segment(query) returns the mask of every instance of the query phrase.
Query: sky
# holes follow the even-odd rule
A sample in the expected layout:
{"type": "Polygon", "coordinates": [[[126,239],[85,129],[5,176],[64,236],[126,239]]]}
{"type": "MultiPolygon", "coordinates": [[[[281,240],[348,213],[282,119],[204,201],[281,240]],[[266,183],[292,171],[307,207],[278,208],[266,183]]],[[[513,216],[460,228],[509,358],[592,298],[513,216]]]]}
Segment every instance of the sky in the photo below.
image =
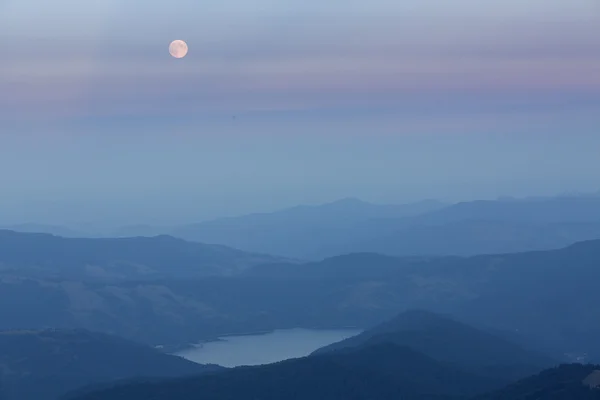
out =
{"type": "Polygon", "coordinates": [[[0,223],[36,222],[70,224],[92,221],[113,224],[149,223],[170,224],[279,208],[302,203],[321,203],[349,196],[375,202],[396,203],[432,198],[454,201],[511,195],[520,196],[598,190],[600,135],[600,2],[596,0],[393,0],[308,2],[299,0],[224,0],[212,2],[185,0],[0,0],[0,223]],[[180,61],[168,56],[168,44],[175,39],[188,41],[189,55],[180,61]]]}

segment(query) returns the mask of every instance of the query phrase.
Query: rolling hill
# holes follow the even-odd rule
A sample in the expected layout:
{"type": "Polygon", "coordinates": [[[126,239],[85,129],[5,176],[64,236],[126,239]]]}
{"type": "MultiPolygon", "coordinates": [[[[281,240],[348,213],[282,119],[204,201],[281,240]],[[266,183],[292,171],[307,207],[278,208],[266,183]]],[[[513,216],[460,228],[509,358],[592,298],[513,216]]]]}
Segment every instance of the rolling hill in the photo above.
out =
{"type": "Polygon", "coordinates": [[[423,310],[409,310],[358,335],[320,349],[313,354],[317,355],[369,346],[379,343],[390,343],[411,348],[440,362],[494,377],[507,383],[540,371],[544,368],[556,364],[550,357],[525,349],[505,339],[441,315],[423,310]]]}
{"type": "Polygon", "coordinates": [[[10,331],[0,332],[0,390],[3,400],[52,400],[70,391],[89,385],[118,380],[140,377],[169,378],[201,374],[221,370],[221,367],[199,365],[175,356],[166,355],[152,348],[112,336],[80,330],[46,330],[42,331],[10,331]]]}
{"type": "Polygon", "coordinates": [[[600,313],[590,305],[600,301],[600,294],[595,287],[600,278],[600,270],[596,267],[600,261],[600,241],[594,240],[575,244],[558,250],[462,257],[393,257],[367,253],[346,255],[314,263],[291,265],[258,266],[246,271],[247,275],[265,278],[270,276],[299,283],[308,280],[335,281],[337,285],[345,285],[343,289],[337,288],[335,294],[346,293],[342,308],[369,309],[374,314],[387,312],[386,319],[392,316],[391,309],[425,308],[443,312],[475,325],[497,328],[512,337],[534,338],[523,343],[535,342],[542,350],[562,349],[556,357],[562,357],[562,353],[585,353],[593,360],[600,359],[600,348],[593,337],[600,334],[600,313]]]}
{"type": "Polygon", "coordinates": [[[295,400],[398,399],[417,400],[450,399],[482,392],[499,385],[494,380],[458,370],[440,363],[411,349],[388,344],[382,344],[351,352],[296,359],[263,366],[238,368],[211,375],[160,382],[126,384],[81,395],[72,400],[136,399],[153,400],[163,399],[180,400],[194,399],[211,400],[237,400],[248,399],[277,400],[282,399],[295,400]]]}
{"type": "Polygon", "coordinates": [[[371,327],[408,309],[421,308],[443,313],[470,324],[498,332],[529,347],[551,352],[558,359],[600,360],[600,349],[597,338],[600,334],[600,310],[592,305],[600,303],[600,295],[596,282],[600,281],[600,240],[576,244],[560,250],[465,257],[392,257],[373,254],[353,254],[307,264],[277,264],[246,269],[244,274],[230,277],[217,277],[165,279],[110,280],[22,276],[0,271],[0,329],[41,328],[49,326],[60,328],[79,328],[110,333],[152,345],[182,345],[216,337],[223,334],[300,327],[308,328],[371,327]]]}

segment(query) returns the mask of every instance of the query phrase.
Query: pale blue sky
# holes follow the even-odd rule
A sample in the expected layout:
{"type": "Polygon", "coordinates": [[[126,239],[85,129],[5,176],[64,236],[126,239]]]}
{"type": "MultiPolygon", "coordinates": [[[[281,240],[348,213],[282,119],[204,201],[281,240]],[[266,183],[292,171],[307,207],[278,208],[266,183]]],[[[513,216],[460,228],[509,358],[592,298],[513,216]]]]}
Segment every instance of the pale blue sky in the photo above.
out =
{"type": "Polygon", "coordinates": [[[400,201],[431,197],[456,200],[510,194],[552,193],[567,190],[597,190],[600,143],[600,4],[595,0],[404,0],[342,1],[224,0],[219,2],[135,0],[0,0],[0,182],[2,193],[0,221],[54,222],[100,219],[115,221],[164,223],[276,208],[303,202],[321,202],[352,195],[374,201],[400,201]],[[166,51],[172,39],[185,39],[191,48],[187,58],[174,61],[166,51]]]}

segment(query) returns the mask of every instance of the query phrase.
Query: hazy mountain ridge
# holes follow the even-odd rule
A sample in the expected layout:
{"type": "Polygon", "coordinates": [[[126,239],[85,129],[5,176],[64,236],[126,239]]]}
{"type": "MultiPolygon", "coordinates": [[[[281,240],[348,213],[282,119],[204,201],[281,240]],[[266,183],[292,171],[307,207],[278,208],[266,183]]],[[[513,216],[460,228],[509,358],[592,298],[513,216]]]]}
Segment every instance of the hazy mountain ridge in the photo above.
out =
{"type": "Polygon", "coordinates": [[[445,223],[438,225],[412,225],[374,239],[369,239],[322,250],[322,255],[354,251],[371,252],[403,256],[436,256],[445,255],[470,256],[479,254],[502,253],[557,249],[581,241],[600,238],[600,223],[567,223],[545,224],[470,219],[445,223]]]}
{"type": "Polygon", "coordinates": [[[277,262],[283,259],[264,255],[249,253],[219,245],[207,245],[166,236],[108,239],[66,238],[40,233],[22,233],[0,229],[0,272],[40,278],[50,277],[68,279],[141,279],[145,278],[223,276],[235,274],[248,267],[266,262],[277,262]]]}
{"type": "Polygon", "coordinates": [[[427,214],[415,217],[420,223],[445,223],[471,219],[493,219],[503,221],[537,223],[551,224],[556,223],[581,223],[600,222],[600,196],[558,196],[549,198],[531,199],[518,199],[509,201],[497,200],[480,200],[465,202],[461,202],[427,214]]]}
{"type": "Polygon", "coordinates": [[[226,244],[236,248],[292,257],[303,258],[316,256],[320,248],[333,244],[339,244],[364,237],[365,233],[360,228],[365,221],[381,219],[386,220],[414,216],[444,207],[444,203],[432,200],[402,205],[379,205],[367,203],[354,198],[349,198],[317,206],[298,206],[271,213],[252,214],[244,216],[218,219],[176,228],[169,232],[174,236],[202,242],[226,244]]]}
{"type": "Polygon", "coordinates": [[[600,196],[559,196],[550,198],[501,200],[483,200],[458,203],[412,217],[366,221],[354,228],[367,233],[344,243],[331,244],[321,247],[314,257],[324,257],[351,252],[376,252],[385,254],[406,256],[459,255],[463,256],[481,254],[557,249],[579,241],[600,239],[600,196]]]}
{"type": "MultiPolygon", "coordinates": [[[[121,237],[170,235],[197,242],[220,244],[251,252],[272,254],[301,259],[315,260],[353,252],[374,252],[400,256],[469,255],[557,249],[584,240],[600,239],[600,197],[596,195],[584,196],[564,196],[517,199],[482,200],[447,204],[433,200],[401,205],[377,205],[350,198],[316,206],[298,206],[270,213],[260,213],[212,220],[175,227],[142,225],[125,226],[111,232],[104,232],[103,236],[121,237]]],[[[38,226],[53,233],[65,231],[67,236],[73,236],[72,230],[66,228],[38,226]]],[[[85,236],[99,236],[95,234],[81,233],[85,236]]],[[[31,224],[22,229],[32,230],[31,224]]]]}
{"type": "Polygon", "coordinates": [[[247,269],[245,276],[122,282],[31,278],[0,273],[0,329],[53,327],[80,328],[108,332],[154,345],[180,345],[225,334],[299,327],[335,328],[347,326],[368,327],[391,317],[400,311],[412,308],[424,308],[445,313],[476,325],[489,327],[523,339],[523,343],[534,343],[557,352],[559,358],[564,353],[588,353],[591,360],[600,356],[596,338],[600,333],[600,317],[598,309],[589,305],[600,303],[596,282],[600,281],[600,240],[577,244],[561,250],[467,257],[426,257],[400,258],[370,254],[349,255],[304,265],[285,264],[247,269]],[[11,304],[21,304],[18,313],[11,304]]]}
{"type": "MultiPolygon", "coordinates": [[[[557,250],[467,257],[425,257],[397,258],[365,254],[356,255],[360,262],[352,263],[352,255],[330,259],[304,266],[287,266],[275,272],[280,279],[297,279],[301,274],[303,280],[310,276],[320,279],[334,279],[342,273],[344,266],[348,267],[348,275],[356,274],[358,280],[371,282],[377,289],[371,290],[371,295],[378,299],[376,303],[382,305],[392,300],[409,307],[422,307],[446,312],[475,323],[479,323],[522,335],[548,339],[538,343],[546,347],[574,347],[572,352],[586,352],[576,346],[585,344],[594,348],[588,350],[593,358],[600,359],[600,347],[594,344],[594,335],[600,334],[599,311],[589,305],[600,301],[600,295],[594,288],[600,277],[600,270],[596,267],[600,261],[600,240],[577,243],[566,248],[557,250]]],[[[255,271],[261,276],[266,276],[271,267],[258,266],[245,272],[250,275],[255,271]]]]}
{"type": "Polygon", "coordinates": [[[319,259],[351,252],[376,252],[393,255],[463,255],[557,249],[582,240],[600,239],[600,196],[558,196],[549,198],[469,201],[450,205],[432,201],[396,206],[374,205],[350,198],[321,206],[300,206],[278,212],[220,219],[173,229],[170,234],[192,240],[225,244],[241,249],[308,259],[319,259]]]}
{"type": "Polygon", "coordinates": [[[21,224],[11,225],[0,227],[1,229],[24,233],[44,233],[69,238],[89,238],[96,236],[92,234],[84,231],[73,229],[72,228],[58,225],[54,225],[31,223],[25,223],[21,224]]]}

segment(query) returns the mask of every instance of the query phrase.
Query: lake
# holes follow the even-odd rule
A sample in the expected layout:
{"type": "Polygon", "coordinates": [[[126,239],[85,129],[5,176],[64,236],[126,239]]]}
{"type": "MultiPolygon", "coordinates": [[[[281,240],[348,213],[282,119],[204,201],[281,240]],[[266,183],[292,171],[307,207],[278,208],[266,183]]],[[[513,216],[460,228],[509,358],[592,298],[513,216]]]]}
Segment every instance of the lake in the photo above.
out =
{"type": "Polygon", "coordinates": [[[225,336],[216,341],[202,343],[193,348],[178,353],[176,354],[194,362],[205,364],[216,364],[226,367],[232,367],[244,365],[258,365],[271,363],[293,358],[306,356],[319,348],[358,334],[362,330],[354,329],[328,330],[298,329],[285,329],[267,333],[238,336],[225,336]]]}

